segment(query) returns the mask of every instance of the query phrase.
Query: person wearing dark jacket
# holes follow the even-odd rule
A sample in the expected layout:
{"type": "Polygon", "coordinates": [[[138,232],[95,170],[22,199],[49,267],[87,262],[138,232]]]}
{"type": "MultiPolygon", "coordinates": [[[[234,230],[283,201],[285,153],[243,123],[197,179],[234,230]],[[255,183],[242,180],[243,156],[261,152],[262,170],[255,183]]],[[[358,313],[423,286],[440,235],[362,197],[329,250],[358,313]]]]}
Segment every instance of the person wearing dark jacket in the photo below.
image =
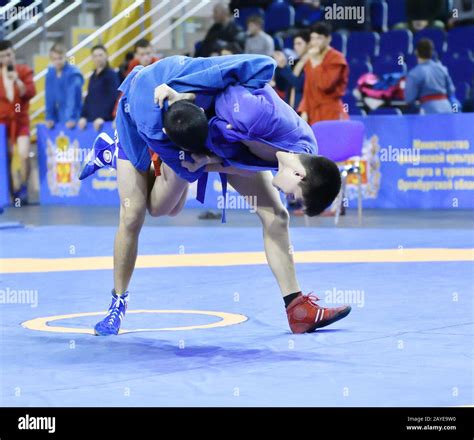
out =
{"type": "Polygon", "coordinates": [[[245,34],[240,26],[233,20],[227,7],[221,4],[217,4],[214,6],[213,13],[214,23],[208,31],[200,47],[196,51],[196,55],[197,57],[201,56],[206,57],[214,53],[218,54],[226,43],[236,43],[242,51],[245,40],[245,34]]]}
{"type": "Polygon", "coordinates": [[[117,73],[113,69],[109,67],[107,49],[102,45],[95,45],[91,51],[93,63],[95,64],[95,69],[89,81],[88,88],[88,93],[85,99],[80,119],[78,124],[80,129],[84,129],[89,121],[91,122],[96,130],[100,130],[104,122],[113,120],[113,113],[116,101],[118,97],[119,78],[117,73]]]}
{"type": "Polygon", "coordinates": [[[293,44],[295,53],[298,57],[297,60],[288,59],[284,53],[280,51],[274,52],[274,57],[277,62],[277,67],[275,71],[275,81],[277,90],[283,92],[283,96],[285,100],[292,108],[297,109],[302,98],[304,82],[304,67],[307,60],[307,52],[310,40],[310,35],[309,31],[303,30],[294,36],[293,44]]]}

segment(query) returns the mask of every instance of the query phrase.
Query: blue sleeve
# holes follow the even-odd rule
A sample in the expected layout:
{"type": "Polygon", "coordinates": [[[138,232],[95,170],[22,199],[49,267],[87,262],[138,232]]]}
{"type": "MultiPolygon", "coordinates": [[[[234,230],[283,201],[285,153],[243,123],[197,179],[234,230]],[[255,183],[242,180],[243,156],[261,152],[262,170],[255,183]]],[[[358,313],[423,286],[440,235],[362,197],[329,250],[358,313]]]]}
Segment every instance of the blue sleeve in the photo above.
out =
{"type": "Polygon", "coordinates": [[[418,98],[419,90],[419,79],[415,73],[414,72],[410,72],[407,77],[405,88],[405,101],[408,103],[413,103],[418,98]]]}
{"type": "Polygon", "coordinates": [[[446,83],[447,95],[450,97],[454,95],[455,93],[455,87],[449,74],[446,68],[446,83]]]}
{"type": "Polygon", "coordinates": [[[67,92],[66,92],[70,98],[66,100],[66,105],[64,111],[64,121],[76,121],[80,118],[82,106],[82,90],[83,80],[82,75],[75,74],[71,78],[67,92]]]}
{"type": "Polygon", "coordinates": [[[192,59],[188,58],[184,61],[185,65],[179,75],[171,78],[166,82],[169,86],[179,92],[209,92],[217,93],[223,90],[228,86],[237,84],[242,85],[250,89],[257,89],[262,87],[272,79],[276,65],[275,61],[270,57],[262,55],[230,55],[214,57],[192,59]]]}
{"type": "Polygon", "coordinates": [[[54,102],[55,102],[53,78],[49,73],[46,75],[45,94],[45,100],[46,120],[50,120],[57,121],[55,114],[55,107],[54,102]]]}

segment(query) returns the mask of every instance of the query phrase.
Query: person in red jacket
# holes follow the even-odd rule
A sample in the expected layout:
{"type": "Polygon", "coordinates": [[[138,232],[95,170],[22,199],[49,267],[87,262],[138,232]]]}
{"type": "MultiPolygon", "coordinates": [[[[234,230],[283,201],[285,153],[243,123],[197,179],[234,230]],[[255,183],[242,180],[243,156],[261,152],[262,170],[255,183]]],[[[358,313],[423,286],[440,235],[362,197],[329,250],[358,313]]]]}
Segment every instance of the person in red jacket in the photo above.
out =
{"type": "MultiPolygon", "coordinates": [[[[141,65],[145,67],[159,61],[158,57],[153,56],[153,49],[151,43],[146,39],[142,39],[137,41],[134,47],[134,58],[130,60],[126,69],[124,69],[124,75],[121,79],[122,82],[130,73],[134,68],[141,65]]],[[[116,102],[112,114],[115,119],[117,112],[118,103],[121,97],[121,93],[116,102]]]]}
{"type": "Polygon", "coordinates": [[[145,67],[159,60],[159,58],[153,56],[153,50],[150,42],[145,39],[141,39],[135,44],[134,51],[134,59],[131,60],[128,66],[127,75],[132,71],[134,67],[141,65],[145,67]]]}
{"type": "Polygon", "coordinates": [[[304,70],[305,76],[302,99],[298,109],[302,118],[311,125],[321,120],[332,120],[349,119],[344,109],[341,98],[345,94],[348,82],[349,68],[346,60],[343,54],[330,46],[331,38],[331,28],[329,24],[322,22],[314,24],[311,33],[310,48],[306,54],[307,60],[304,70]]]}
{"type": "Polygon", "coordinates": [[[18,199],[24,204],[27,200],[27,183],[29,172],[28,160],[30,147],[29,126],[29,101],[36,93],[34,84],[32,68],[24,64],[16,64],[12,43],[7,40],[1,40],[0,45],[0,124],[6,125],[8,144],[8,154],[10,162],[15,152],[20,158],[20,174],[18,179],[11,178],[12,195],[16,204],[18,199]]]}

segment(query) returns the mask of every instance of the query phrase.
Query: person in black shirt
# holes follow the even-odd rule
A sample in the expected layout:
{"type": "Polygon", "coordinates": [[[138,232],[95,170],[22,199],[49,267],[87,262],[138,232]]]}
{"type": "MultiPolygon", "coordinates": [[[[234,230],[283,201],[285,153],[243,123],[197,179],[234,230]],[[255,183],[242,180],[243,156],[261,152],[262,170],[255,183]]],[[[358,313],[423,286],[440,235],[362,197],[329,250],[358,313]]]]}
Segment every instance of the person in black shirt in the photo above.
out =
{"type": "Polygon", "coordinates": [[[119,78],[117,73],[108,65],[108,54],[106,48],[102,45],[95,45],[91,51],[92,59],[95,66],[95,70],[90,78],[88,86],[88,93],[85,99],[80,119],[78,125],[80,129],[84,129],[89,121],[93,124],[94,128],[99,131],[105,121],[112,121],[114,117],[113,115],[114,107],[119,95],[118,89],[119,85],[119,78]]]}
{"type": "Polygon", "coordinates": [[[233,20],[227,7],[221,4],[217,4],[214,6],[213,13],[214,23],[208,31],[205,38],[202,42],[202,44],[196,51],[195,56],[199,57],[200,56],[207,57],[214,53],[218,54],[224,47],[228,43],[235,43],[242,51],[245,41],[245,34],[242,28],[233,20]]]}

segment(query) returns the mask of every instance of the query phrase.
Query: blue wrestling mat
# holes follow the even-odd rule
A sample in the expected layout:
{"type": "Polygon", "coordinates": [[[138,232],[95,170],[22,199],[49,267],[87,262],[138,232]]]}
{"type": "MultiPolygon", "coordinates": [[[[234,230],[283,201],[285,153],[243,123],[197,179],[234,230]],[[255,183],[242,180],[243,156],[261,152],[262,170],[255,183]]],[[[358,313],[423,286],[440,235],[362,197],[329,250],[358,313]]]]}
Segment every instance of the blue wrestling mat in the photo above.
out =
{"type": "Polygon", "coordinates": [[[1,230],[0,263],[0,342],[1,384],[0,405],[5,406],[434,406],[472,405],[473,268],[472,263],[473,234],[466,230],[444,229],[333,229],[299,228],[291,230],[299,279],[304,292],[314,291],[325,304],[351,302],[353,310],[347,318],[313,334],[291,335],[277,284],[264,260],[260,228],[235,228],[219,225],[213,229],[193,227],[146,227],[141,234],[138,266],[131,281],[129,311],[122,326],[128,331],[116,337],[95,337],[88,333],[108,306],[112,285],[111,254],[115,227],[59,226],[1,230]]]}

